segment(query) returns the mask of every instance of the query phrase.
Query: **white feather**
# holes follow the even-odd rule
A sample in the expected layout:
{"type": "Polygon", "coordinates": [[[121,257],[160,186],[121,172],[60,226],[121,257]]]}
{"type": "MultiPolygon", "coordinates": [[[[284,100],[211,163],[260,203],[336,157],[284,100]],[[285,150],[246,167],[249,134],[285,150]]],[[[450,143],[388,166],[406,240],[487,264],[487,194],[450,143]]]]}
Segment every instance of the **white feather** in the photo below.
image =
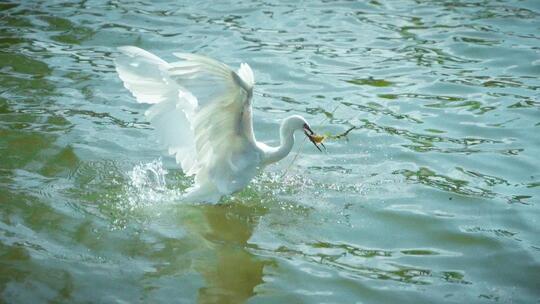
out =
{"type": "Polygon", "coordinates": [[[201,55],[174,53],[182,61],[169,63],[150,53],[135,47],[129,46],[118,48],[124,54],[115,60],[117,71],[125,86],[134,95],[138,102],[154,104],[145,114],[159,134],[161,140],[169,149],[186,174],[195,176],[195,183],[185,197],[193,200],[215,202],[223,195],[229,194],[245,187],[256,173],[265,154],[257,145],[253,133],[251,109],[251,99],[254,82],[253,74],[248,64],[242,64],[237,74],[224,64],[201,55]]]}

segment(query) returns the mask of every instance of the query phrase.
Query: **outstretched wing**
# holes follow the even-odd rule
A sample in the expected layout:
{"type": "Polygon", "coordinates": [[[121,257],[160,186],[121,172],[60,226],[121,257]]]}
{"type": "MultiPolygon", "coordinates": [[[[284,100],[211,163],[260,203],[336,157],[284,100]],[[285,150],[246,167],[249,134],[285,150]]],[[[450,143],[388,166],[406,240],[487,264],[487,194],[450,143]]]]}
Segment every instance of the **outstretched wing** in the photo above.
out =
{"type": "Polygon", "coordinates": [[[217,200],[221,195],[231,193],[244,187],[254,175],[260,160],[260,154],[253,135],[251,105],[252,90],[254,84],[252,71],[247,64],[242,64],[237,74],[223,63],[199,55],[174,53],[181,61],[168,63],[156,56],[136,47],[123,47],[119,50],[125,55],[116,59],[117,70],[126,87],[132,92],[139,102],[155,104],[145,113],[156,129],[162,142],[169,147],[169,153],[175,154],[177,162],[181,164],[183,171],[189,175],[195,175],[195,184],[192,190],[194,198],[205,200],[217,200]]]}

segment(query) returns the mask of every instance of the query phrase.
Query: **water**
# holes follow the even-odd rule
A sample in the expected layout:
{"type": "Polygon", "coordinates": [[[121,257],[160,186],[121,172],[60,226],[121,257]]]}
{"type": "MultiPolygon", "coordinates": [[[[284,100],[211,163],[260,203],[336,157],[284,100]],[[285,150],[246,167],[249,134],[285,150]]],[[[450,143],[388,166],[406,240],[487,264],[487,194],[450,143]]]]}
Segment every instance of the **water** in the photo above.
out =
{"type": "Polygon", "coordinates": [[[0,302],[197,303],[538,303],[540,299],[539,168],[540,84],[540,1],[376,1],[366,2],[335,1],[206,3],[91,1],[61,3],[54,1],[15,1],[0,4],[0,302]],[[310,145],[297,145],[298,157],[291,156],[259,176],[246,190],[225,199],[219,206],[179,204],[177,199],[190,182],[156,142],[151,128],[144,120],[145,105],[137,105],[115,74],[112,60],[121,45],[137,45],[171,61],[173,51],[198,52],[236,66],[245,61],[252,65],[257,83],[254,103],[257,138],[275,144],[279,121],[290,114],[303,114],[320,133],[338,134],[355,127],[345,138],[327,142],[329,154],[321,154],[310,145]]]}

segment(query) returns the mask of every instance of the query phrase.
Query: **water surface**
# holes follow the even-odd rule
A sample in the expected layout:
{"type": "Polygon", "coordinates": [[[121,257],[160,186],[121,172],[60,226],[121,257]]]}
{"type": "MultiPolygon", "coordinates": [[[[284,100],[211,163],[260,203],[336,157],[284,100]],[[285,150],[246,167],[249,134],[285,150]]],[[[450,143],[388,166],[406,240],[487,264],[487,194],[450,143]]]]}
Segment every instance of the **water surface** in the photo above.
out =
{"type": "Polygon", "coordinates": [[[540,235],[539,226],[540,148],[540,1],[379,1],[244,2],[148,1],[17,1],[0,3],[0,300],[9,303],[65,302],[70,303],[419,303],[535,303],[540,301],[540,235]],[[327,142],[329,154],[321,154],[310,145],[298,145],[293,154],[257,177],[248,188],[216,205],[179,204],[177,199],[190,182],[156,141],[151,127],[144,120],[145,105],[138,105],[118,79],[112,61],[120,45],[137,45],[172,61],[174,51],[201,53],[235,66],[247,61],[255,72],[254,120],[258,139],[276,145],[280,120],[291,114],[303,114],[320,133],[338,134],[354,128],[342,139],[327,142]]]}

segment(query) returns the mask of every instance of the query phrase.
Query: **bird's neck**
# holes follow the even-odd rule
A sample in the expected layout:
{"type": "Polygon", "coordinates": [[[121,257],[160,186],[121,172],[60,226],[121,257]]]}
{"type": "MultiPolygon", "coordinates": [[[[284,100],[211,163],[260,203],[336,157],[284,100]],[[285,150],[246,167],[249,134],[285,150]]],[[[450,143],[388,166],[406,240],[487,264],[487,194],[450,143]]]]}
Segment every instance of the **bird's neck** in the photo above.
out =
{"type": "Polygon", "coordinates": [[[283,123],[280,128],[280,145],[277,147],[271,147],[269,151],[265,154],[265,163],[270,164],[278,161],[282,159],[288,155],[292,149],[294,144],[294,130],[288,127],[286,123],[283,123]]]}

